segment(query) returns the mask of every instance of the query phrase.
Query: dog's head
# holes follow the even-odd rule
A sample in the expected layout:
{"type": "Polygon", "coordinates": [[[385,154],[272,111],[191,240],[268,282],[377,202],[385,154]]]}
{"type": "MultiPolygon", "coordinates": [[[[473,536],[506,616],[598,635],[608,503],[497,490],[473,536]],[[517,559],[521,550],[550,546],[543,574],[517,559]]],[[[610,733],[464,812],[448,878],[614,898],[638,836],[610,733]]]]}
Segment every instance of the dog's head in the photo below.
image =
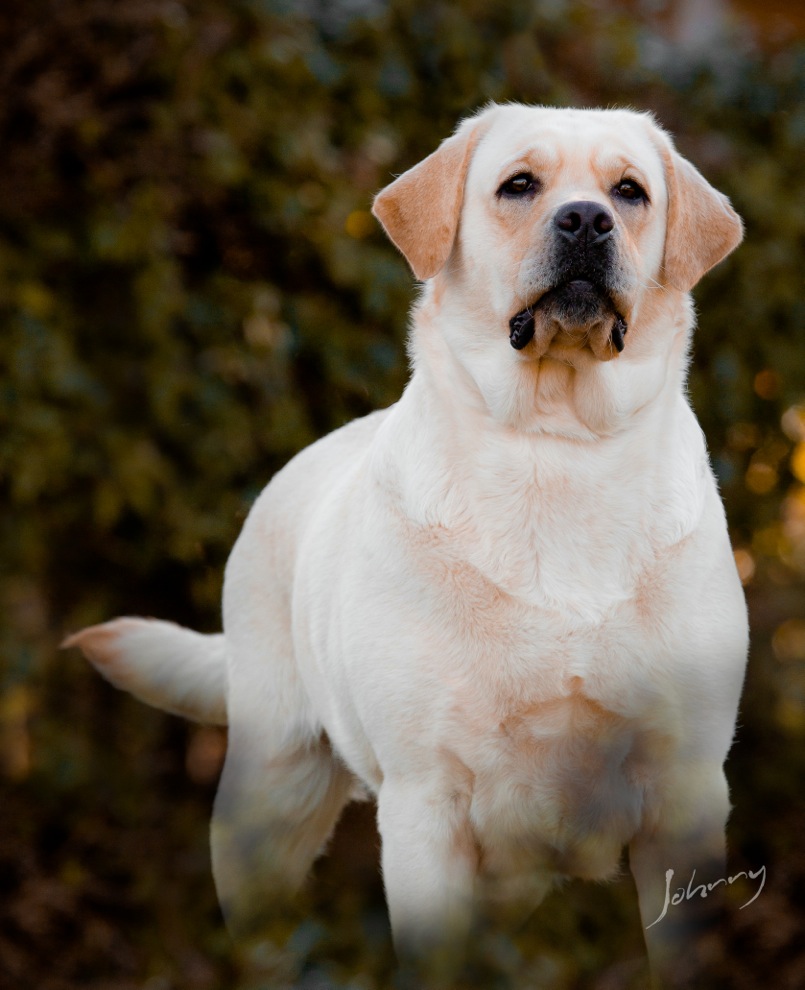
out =
{"type": "Polygon", "coordinates": [[[571,361],[585,353],[605,362],[617,356],[639,332],[639,318],[653,292],[685,293],[740,242],[743,225],[727,200],[675,151],[671,140],[647,115],[623,110],[566,110],[509,105],[492,107],[465,121],[437,150],[378,194],[373,210],[420,280],[439,278],[443,293],[459,296],[467,313],[481,314],[487,330],[529,358],[551,357],[571,361]]]}

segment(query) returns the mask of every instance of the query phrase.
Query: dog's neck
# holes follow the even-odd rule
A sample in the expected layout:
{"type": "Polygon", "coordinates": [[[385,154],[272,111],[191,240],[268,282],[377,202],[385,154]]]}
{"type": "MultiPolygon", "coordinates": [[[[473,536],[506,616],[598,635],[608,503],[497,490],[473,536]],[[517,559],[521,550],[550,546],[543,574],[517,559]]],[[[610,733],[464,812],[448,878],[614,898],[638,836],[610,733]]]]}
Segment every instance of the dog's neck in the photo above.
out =
{"type": "Polygon", "coordinates": [[[690,297],[671,291],[648,296],[631,316],[629,336],[624,352],[608,362],[600,362],[586,347],[575,355],[559,359],[549,354],[536,361],[508,346],[506,315],[490,319],[489,314],[474,312],[462,304],[462,296],[435,282],[428,283],[415,310],[410,350],[415,372],[423,374],[452,410],[480,421],[478,428],[500,427],[526,434],[540,434],[580,441],[596,441],[638,426],[645,408],[684,388],[693,315],[690,297]]]}
{"type": "MultiPolygon", "coordinates": [[[[686,324],[658,326],[638,325],[628,352],[611,362],[576,368],[562,366],[537,368],[509,356],[505,328],[495,345],[479,334],[461,357],[455,353],[444,311],[425,295],[417,313],[412,343],[414,375],[396,412],[394,442],[386,448],[381,472],[401,511],[413,524],[442,532],[455,550],[503,590],[527,598],[536,593],[542,605],[571,600],[581,615],[594,619],[631,594],[639,575],[657,554],[681,540],[695,527],[702,511],[700,475],[708,467],[701,432],[684,398],[683,387],[691,313],[686,324]],[[412,477],[397,468],[413,459],[428,464],[428,470],[412,477]],[[397,463],[400,448],[406,456],[397,463]]],[[[471,339],[465,328],[455,339],[471,339]]]]}

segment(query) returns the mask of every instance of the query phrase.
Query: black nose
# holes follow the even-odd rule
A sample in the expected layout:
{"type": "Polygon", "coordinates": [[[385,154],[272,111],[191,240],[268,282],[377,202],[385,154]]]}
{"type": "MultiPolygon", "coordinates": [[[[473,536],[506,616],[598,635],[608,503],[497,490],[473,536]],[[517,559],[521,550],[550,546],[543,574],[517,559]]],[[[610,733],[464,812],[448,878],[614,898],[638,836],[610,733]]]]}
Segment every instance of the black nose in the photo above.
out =
{"type": "Polygon", "coordinates": [[[605,240],[609,235],[615,224],[612,216],[601,204],[591,201],[576,201],[564,205],[557,212],[554,219],[555,226],[559,229],[564,237],[588,244],[605,240]]]}

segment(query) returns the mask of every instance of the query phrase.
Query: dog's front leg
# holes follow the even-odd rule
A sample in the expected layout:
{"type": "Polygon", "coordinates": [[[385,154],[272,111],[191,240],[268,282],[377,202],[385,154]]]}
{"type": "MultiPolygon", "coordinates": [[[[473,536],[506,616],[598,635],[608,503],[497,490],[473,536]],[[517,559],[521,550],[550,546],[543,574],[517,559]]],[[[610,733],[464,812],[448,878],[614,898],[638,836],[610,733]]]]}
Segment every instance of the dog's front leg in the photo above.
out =
{"type": "Polygon", "coordinates": [[[404,783],[385,780],[378,799],[378,823],[382,841],[382,868],[395,948],[402,966],[434,979],[449,979],[462,962],[473,917],[474,886],[478,863],[478,851],[468,815],[470,798],[466,792],[449,788],[439,789],[438,793],[419,782],[404,783]]]}
{"type": "Polygon", "coordinates": [[[723,914],[726,881],[725,828],[729,810],[727,785],[721,765],[707,769],[700,766],[686,775],[666,798],[653,820],[632,841],[629,848],[630,867],[637,887],[642,921],[654,986],[670,990],[711,990],[718,985],[716,972],[718,961],[708,949],[707,936],[715,933],[723,914]]]}

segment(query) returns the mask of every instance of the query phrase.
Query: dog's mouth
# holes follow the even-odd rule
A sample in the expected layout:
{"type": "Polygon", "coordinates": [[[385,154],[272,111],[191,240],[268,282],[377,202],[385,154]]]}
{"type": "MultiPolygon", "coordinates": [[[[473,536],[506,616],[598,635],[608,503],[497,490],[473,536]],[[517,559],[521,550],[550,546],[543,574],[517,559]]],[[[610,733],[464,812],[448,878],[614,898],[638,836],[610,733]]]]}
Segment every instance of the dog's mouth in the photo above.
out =
{"type": "Polygon", "coordinates": [[[509,322],[511,346],[520,351],[536,338],[536,346],[541,357],[555,341],[563,348],[588,346],[600,360],[609,360],[624,349],[624,338],[628,329],[626,321],[606,289],[589,279],[579,278],[563,282],[546,291],[530,305],[513,316],[509,322]]]}

